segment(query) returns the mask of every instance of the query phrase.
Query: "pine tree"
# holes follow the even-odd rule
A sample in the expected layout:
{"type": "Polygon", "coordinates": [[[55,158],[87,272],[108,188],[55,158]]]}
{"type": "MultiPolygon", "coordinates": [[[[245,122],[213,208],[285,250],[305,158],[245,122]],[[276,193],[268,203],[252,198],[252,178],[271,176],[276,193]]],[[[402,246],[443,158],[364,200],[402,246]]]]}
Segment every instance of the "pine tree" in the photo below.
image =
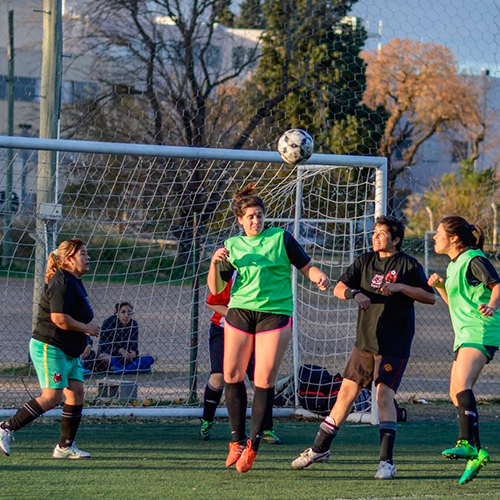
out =
{"type": "Polygon", "coordinates": [[[240,7],[240,14],[237,20],[237,27],[243,29],[265,29],[265,25],[261,0],[243,0],[240,7]]]}
{"type": "Polygon", "coordinates": [[[259,63],[255,76],[249,86],[249,94],[258,95],[259,99],[270,99],[284,88],[291,89],[266,121],[274,130],[265,138],[269,141],[281,131],[291,128],[302,128],[308,130],[315,139],[316,150],[341,154],[375,154],[384,124],[384,114],[382,109],[371,111],[360,103],[366,86],[365,66],[361,53],[367,37],[366,31],[356,18],[345,17],[356,0],[264,0],[264,13],[266,26],[259,63]]]}
{"type": "Polygon", "coordinates": [[[231,9],[231,0],[216,0],[216,14],[217,22],[225,26],[230,28],[234,27],[235,23],[235,16],[231,9]]]}

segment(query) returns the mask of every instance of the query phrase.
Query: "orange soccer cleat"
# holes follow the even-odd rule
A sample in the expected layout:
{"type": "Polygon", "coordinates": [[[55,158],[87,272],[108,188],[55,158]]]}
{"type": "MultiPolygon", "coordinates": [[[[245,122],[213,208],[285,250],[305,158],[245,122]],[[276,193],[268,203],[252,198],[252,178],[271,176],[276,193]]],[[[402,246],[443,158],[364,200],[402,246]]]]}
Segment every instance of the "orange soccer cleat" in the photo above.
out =
{"type": "Polygon", "coordinates": [[[243,453],[245,449],[245,445],[244,445],[239,442],[235,442],[231,441],[229,444],[229,452],[226,461],[226,467],[229,467],[235,464],[239,460],[243,453]]]}
{"type": "Polygon", "coordinates": [[[247,442],[247,446],[245,447],[243,452],[236,464],[236,468],[239,473],[245,473],[249,471],[252,467],[256,457],[257,453],[253,448],[250,438],[247,442]]]}

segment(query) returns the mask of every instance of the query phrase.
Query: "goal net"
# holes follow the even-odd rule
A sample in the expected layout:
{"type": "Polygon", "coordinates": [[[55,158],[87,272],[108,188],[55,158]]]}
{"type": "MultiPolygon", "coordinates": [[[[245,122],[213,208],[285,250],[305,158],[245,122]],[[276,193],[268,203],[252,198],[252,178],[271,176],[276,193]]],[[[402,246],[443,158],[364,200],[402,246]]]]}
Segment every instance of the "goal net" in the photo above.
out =
{"type": "MultiPolygon", "coordinates": [[[[230,205],[234,190],[252,180],[266,204],[268,223],[289,229],[316,263],[336,281],[359,253],[369,249],[368,235],[376,215],[382,215],[386,204],[385,159],[370,157],[315,155],[304,165],[295,167],[283,163],[277,152],[172,147],[0,137],[2,171],[1,183],[6,193],[3,202],[0,354],[0,405],[4,414],[39,393],[38,382],[28,355],[34,313],[43,281],[46,255],[62,241],[76,236],[86,241],[92,261],[90,271],[84,280],[98,324],[115,314],[115,305],[123,300],[132,304],[139,329],[139,354],[153,356],[154,364],[149,368],[110,372],[95,365],[86,370],[86,400],[95,412],[154,415],[200,415],[203,392],[209,373],[208,333],[211,313],[204,303],[207,295],[206,278],[211,255],[229,237],[240,231],[230,205]]],[[[304,408],[303,396],[307,392],[307,406],[333,396],[334,388],[327,394],[310,376],[313,364],[324,376],[341,372],[354,341],[357,311],[350,302],[336,300],[331,293],[323,294],[294,270],[294,338],[279,370],[281,415],[290,414],[304,408]]],[[[371,419],[369,401],[358,406],[371,419]]],[[[102,347],[98,339],[91,348],[96,352],[102,347]]]]}

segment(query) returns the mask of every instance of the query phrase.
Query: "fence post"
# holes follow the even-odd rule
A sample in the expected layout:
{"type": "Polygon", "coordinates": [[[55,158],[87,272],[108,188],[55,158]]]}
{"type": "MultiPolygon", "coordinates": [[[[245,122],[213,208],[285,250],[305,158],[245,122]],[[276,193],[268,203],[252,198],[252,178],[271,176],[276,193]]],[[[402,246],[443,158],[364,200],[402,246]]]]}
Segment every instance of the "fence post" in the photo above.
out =
{"type": "Polygon", "coordinates": [[[193,216],[192,264],[192,271],[193,275],[192,288],[191,328],[190,339],[190,364],[189,387],[189,403],[193,403],[197,402],[197,367],[199,318],[199,277],[198,234],[198,214],[194,211],[193,216]]]}
{"type": "MultiPolygon", "coordinates": [[[[43,34],[42,57],[40,111],[40,138],[54,139],[58,138],[59,118],[60,114],[62,51],[62,0],[44,0],[43,9],[43,34]]],[[[50,209],[42,210],[43,204],[55,204],[57,195],[56,190],[56,171],[57,153],[53,151],[40,151],[38,159],[36,240],[34,285],[33,290],[33,328],[35,323],[39,299],[44,282],[44,278],[47,255],[57,244],[56,223],[50,209]]]]}

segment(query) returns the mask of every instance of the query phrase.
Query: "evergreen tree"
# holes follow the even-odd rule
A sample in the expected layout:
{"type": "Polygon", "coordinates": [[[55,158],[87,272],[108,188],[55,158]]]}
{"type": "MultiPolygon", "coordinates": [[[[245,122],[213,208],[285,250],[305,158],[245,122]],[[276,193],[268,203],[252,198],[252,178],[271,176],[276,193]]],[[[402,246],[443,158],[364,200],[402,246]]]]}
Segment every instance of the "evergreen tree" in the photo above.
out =
{"type": "Polygon", "coordinates": [[[265,25],[261,0],[243,0],[240,7],[240,14],[237,20],[237,27],[243,29],[265,29],[265,25]]]}
{"type": "Polygon", "coordinates": [[[273,132],[263,139],[270,143],[281,131],[291,128],[302,128],[308,130],[315,139],[316,150],[341,154],[376,154],[384,123],[383,108],[371,111],[361,104],[366,82],[364,62],[360,55],[367,37],[366,31],[356,18],[346,17],[355,0],[264,0],[264,10],[266,26],[258,67],[255,76],[249,86],[249,95],[258,96],[259,102],[279,94],[285,86],[291,90],[274,109],[271,116],[266,118],[266,125],[271,125],[273,132]]]}
{"type": "Polygon", "coordinates": [[[215,11],[217,22],[227,27],[231,28],[235,26],[235,16],[231,10],[231,0],[217,0],[216,3],[215,11]]]}

